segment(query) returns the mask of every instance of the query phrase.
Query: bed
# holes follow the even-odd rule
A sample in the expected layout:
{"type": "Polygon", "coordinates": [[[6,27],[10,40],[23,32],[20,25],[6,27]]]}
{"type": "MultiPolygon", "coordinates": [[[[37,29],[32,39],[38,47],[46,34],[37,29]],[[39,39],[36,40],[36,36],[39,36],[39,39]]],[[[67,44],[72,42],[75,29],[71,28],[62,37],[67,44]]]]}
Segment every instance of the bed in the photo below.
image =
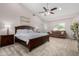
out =
{"type": "Polygon", "coordinates": [[[15,27],[15,42],[18,42],[22,44],[28,48],[29,50],[30,51],[39,46],[43,44],[48,41],[49,41],[49,35],[46,33],[42,33],[34,32],[34,28],[31,26],[19,26],[15,27]],[[29,32],[25,32],[28,30],[29,30],[29,32]],[[24,29],[24,33],[23,31],[24,29]]]}

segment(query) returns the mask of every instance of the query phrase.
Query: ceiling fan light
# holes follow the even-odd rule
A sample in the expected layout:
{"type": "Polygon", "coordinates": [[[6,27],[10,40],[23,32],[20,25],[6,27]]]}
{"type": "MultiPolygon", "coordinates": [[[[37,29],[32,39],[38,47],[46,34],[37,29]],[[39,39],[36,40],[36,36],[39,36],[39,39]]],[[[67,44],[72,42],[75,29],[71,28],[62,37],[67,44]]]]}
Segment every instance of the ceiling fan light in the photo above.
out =
{"type": "Polygon", "coordinates": [[[49,11],[48,14],[49,15],[50,15],[49,11]]]}
{"type": "Polygon", "coordinates": [[[51,13],[47,12],[46,11],[46,15],[49,15],[51,13]]]}
{"type": "Polygon", "coordinates": [[[45,12],[45,15],[50,15],[50,13],[49,12],[45,12]]]}
{"type": "Polygon", "coordinates": [[[60,7],[59,10],[62,10],[60,7]]]}

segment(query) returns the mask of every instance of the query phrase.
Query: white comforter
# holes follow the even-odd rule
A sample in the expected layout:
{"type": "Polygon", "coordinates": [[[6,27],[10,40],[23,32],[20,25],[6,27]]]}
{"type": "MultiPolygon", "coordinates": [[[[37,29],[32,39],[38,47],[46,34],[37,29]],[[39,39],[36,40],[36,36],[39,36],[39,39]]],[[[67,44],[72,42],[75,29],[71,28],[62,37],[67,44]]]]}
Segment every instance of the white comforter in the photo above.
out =
{"type": "Polygon", "coordinates": [[[49,35],[46,33],[37,33],[33,32],[35,33],[18,33],[20,34],[16,33],[15,35],[17,38],[26,42],[26,44],[28,44],[30,39],[38,38],[39,37],[49,35]]]}

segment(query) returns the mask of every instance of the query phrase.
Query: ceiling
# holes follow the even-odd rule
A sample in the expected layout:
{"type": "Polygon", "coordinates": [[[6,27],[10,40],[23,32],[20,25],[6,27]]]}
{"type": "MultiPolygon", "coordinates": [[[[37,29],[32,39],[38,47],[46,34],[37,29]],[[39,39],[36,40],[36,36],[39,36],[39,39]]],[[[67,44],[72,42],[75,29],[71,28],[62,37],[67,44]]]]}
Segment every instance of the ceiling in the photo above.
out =
{"type": "Polygon", "coordinates": [[[61,10],[55,10],[54,13],[56,13],[51,15],[45,16],[41,14],[38,13],[45,10],[43,10],[43,7],[46,6],[46,3],[23,3],[22,5],[27,8],[34,14],[35,14],[41,18],[47,21],[55,20],[56,19],[64,17],[71,15],[74,15],[79,12],[79,3],[48,3],[48,8],[50,9],[56,7],[61,8],[61,10]]]}

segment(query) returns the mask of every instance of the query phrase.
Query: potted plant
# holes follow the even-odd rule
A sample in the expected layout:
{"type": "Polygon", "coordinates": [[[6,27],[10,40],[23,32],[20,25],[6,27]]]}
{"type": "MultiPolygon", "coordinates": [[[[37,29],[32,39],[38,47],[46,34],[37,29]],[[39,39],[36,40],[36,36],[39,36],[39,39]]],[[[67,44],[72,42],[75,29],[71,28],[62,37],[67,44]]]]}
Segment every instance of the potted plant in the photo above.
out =
{"type": "Polygon", "coordinates": [[[71,30],[74,32],[74,36],[73,34],[75,40],[77,40],[78,44],[78,52],[79,50],[79,23],[75,21],[74,21],[71,26],[71,30]]]}

